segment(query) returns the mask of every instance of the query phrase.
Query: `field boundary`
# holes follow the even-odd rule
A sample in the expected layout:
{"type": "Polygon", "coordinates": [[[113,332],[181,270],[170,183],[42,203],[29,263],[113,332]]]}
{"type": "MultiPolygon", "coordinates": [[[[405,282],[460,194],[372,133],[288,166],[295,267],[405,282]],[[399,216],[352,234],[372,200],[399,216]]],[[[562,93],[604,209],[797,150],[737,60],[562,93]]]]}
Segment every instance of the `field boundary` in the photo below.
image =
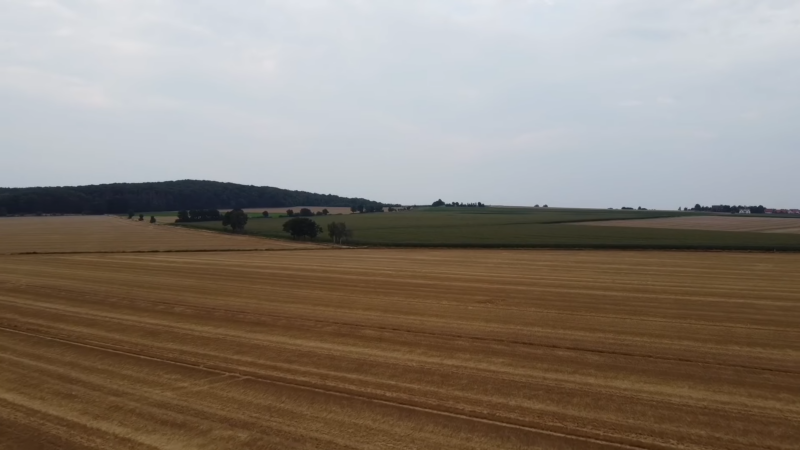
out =
{"type": "Polygon", "coordinates": [[[1,253],[0,256],[14,256],[37,255],[65,255],[88,254],[137,254],[160,253],[204,253],[227,252],[275,252],[298,251],[336,250],[348,247],[338,247],[319,245],[321,246],[310,246],[306,248],[291,248],[269,249],[252,248],[252,249],[199,249],[155,250],[141,250],[99,251],[56,251],[52,252],[46,251],[17,252],[11,253],[1,253]]]}
{"type": "Polygon", "coordinates": [[[664,251],[730,252],[771,253],[800,253],[800,246],[736,246],[692,245],[626,244],[475,244],[469,243],[457,244],[415,243],[377,243],[373,244],[363,243],[357,243],[363,248],[414,248],[437,249],[476,249],[535,250],[595,250],[664,251]]]}

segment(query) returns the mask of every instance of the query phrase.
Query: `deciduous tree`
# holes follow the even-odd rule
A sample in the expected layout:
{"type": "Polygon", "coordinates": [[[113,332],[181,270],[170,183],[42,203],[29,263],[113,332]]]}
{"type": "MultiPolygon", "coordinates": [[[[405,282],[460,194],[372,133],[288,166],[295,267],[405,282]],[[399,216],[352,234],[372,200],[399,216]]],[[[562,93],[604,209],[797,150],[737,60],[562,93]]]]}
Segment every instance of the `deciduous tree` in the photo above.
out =
{"type": "Polygon", "coordinates": [[[249,219],[248,215],[244,211],[240,209],[235,209],[225,213],[223,217],[222,224],[225,227],[230,226],[234,233],[243,233],[246,225],[249,219]]]}
{"type": "Polygon", "coordinates": [[[338,223],[336,222],[332,222],[327,225],[328,234],[334,243],[340,244],[344,241],[346,241],[352,238],[353,234],[352,230],[348,229],[345,222],[338,223]]]}
{"type": "Polygon", "coordinates": [[[305,239],[307,238],[311,240],[315,239],[319,233],[323,231],[321,227],[312,219],[300,217],[296,217],[288,220],[283,224],[283,231],[289,233],[293,239],[305,239]]]}

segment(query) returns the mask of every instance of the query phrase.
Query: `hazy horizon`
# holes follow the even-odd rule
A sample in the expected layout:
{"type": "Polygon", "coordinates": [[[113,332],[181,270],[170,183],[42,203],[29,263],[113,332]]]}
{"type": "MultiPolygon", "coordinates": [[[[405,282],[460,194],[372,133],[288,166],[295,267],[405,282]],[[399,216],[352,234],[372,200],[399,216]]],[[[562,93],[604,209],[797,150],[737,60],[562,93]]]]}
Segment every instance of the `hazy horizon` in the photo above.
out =
{"type": "Polygon", "coordinates": [[[502,205],[604,208],[626,206],[668,209],[699,204],[750,204],[786,208],[799,208],[797,167],[800,163],[800,51],[800,2],[785,0],[724,1],[720,0],[607,0],[588,2],[561,0],[509,0],[366,2],[362,0],[240,3],[193,3],[147,0],[103,2],[88,0],[14,0],[0,4],[0,150],[7,166],[0,183],[4,187],[56,186],[201,179],[367,198],[389,203],[426,204],[438,199],[502,205]]]}

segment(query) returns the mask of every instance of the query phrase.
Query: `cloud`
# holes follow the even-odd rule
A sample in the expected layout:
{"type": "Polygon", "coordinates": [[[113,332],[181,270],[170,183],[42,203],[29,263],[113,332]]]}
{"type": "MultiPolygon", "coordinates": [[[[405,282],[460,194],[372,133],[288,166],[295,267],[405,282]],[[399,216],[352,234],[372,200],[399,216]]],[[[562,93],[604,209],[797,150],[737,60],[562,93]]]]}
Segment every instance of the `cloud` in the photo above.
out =
{"type": "Polygon", "coordinates": [[[23,67],[0,67],[0,89],[11,91],[15,93],[61,103],[67,103],[75,106],[89,108],[106,108],[111,106],[111,100],[106,94],[101,87],[95,86],[83,80],[23,67]]]}
{"type": "MultiPolygon", "coordinates": [[[[337,192],[401,201],[421,201],[440,186],[435,174],[446,173],[454,189],[470,190],[479,172],[489,202],[525,204],[522,192],[544,189],[561,179],[582,185],[601,166],[609,178],[655,164],[666,169],[680,169],[701,156],[739,169],[754,164],[749,149],[785,168],[798,164],[795,124],[800,108],[800,61],[796,49],[800,47],[800,2],[771,0],[731,1],[707,0],[608,0],[589,2],[503,0],[371,2],[360,0],[293,2],[206,2],[41,0],[33,2],[6,2],[0,8],[0,116],[14,119],[0,125],[0,149],[23,148],[38,155],[64,148],[91,148],[112,160],[137,155],[128,172],[111,164],[75,173],[62,182],[120,181],[145,172],[166,152],[186,157],[158,169],[161,177],[184,178],[202,174],[255,183],[337,192]],[[546,165],[551,177],[518,177],[519,189],[492,188],[530,164],[546,165]],[[17,132],[29,123],[59,131],[59,145],[17,132]],[[99,143],[86,141],[83,127],[90,127],[99,143]],[[81,120],[83,125],[64,127],[64,116],[81,120]],[[357,179],[342,181],[341,173],[359,174],[357,179]],[[50,113],[55,109],[67,112],[60,118],[50,113]]],[[[35,167],[42,158],[23,157],[9,184],[50,184],[35,167]]],[[[754,195],[789,195],[788,178],[776,177],[778,185],[753,189],[754,195]]],[[[597,191],[622,203],[631,188],[610,183],[597,191]]],[[[672,206],[670,189],[636,189],[672,206]]],[[[581,196],[567,192],[561,201],[580,206],[581,196]]],[[[691,180],[671,192],[693,189],[691,180]]],[[[723,178],[720,184],[738,189],[723,178]]]]}

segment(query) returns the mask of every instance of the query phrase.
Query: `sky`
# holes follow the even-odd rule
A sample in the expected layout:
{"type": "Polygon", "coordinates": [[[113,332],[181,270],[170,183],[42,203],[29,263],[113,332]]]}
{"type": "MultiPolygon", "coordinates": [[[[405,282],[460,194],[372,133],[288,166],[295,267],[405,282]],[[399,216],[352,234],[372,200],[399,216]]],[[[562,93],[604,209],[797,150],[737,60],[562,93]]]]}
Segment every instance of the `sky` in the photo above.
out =
{"type": "Polygon", "coordinates": [[[421,204],[437,200],[512,205],[673,208],[703,204],[762,204],[769,207],[800,207],[800,0],[288,0],[284,1],[56,0],[0,0],[0,186],[13,187],[198,179],[214,180],[361,197],[392,203],[421,204]]]}

